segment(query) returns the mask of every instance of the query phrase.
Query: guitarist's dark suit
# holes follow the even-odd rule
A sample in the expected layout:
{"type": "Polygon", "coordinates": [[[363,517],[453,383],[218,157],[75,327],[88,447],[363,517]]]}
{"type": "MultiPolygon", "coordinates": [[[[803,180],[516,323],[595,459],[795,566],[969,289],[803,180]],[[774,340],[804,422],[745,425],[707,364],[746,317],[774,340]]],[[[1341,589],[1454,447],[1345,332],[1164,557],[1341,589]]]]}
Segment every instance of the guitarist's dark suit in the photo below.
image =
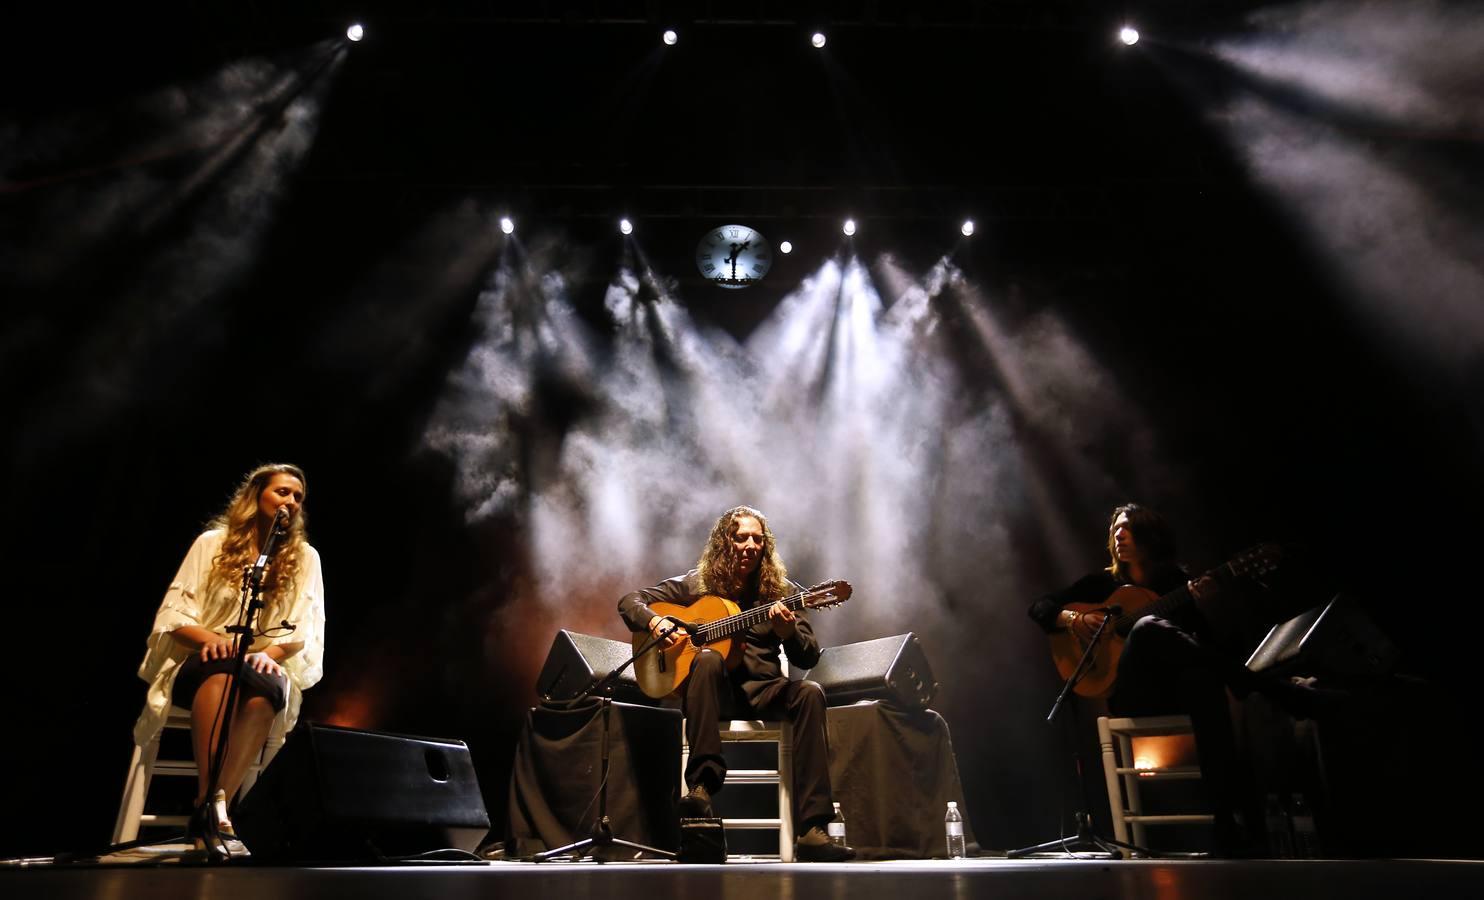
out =
{"type": "MultiPolygon", "coordinates": [[[[1246,694],[1245,667],[1202,641],[1198,636],[1203,624],[1193,605],[1168,619],[1147,616],[1137,620],[1127,636],[1118,664],[1117,679],[1107,700],[1109,712],[1116,716],[1186,714],[1192,718],[1202,769],[1221,828],[1231,829],[1231,814],[1243,805],[1236,768],[1234,738],[1225,689],[1229,681],[1239,694],[1246,694]]],[[[1048,632],[1057,628],[1057,617],[1067,603],[1101,603],[1123,585],[1105,571],[1084,577],[1066,589],[1039,598],[1030,606],[1029,615],[1048,632]]],[[[1189,577],[1178,565],[1158,565],[1146,586],[1162,596],[1180,588],[1189,577]]]]}
{"type": "MultiPolygon", "coordinates": [[[[709,651],[700,654],[680,689],[690,753],[685,776],[688,786],[704,783],[711,794],[719,791],[727,774],[716,722],[733,718],[787,719],[793,721],[793,820],[798,834],[833,817],[825,726],[825,702],[823,692],[814,682],[787,680],[781,668],[779,650],[782,646],[791,666],[802,669],[813,668],[820,658],[820,647],[803,612],[796,614],[794,634],[787,640],[780,639],[766,622],[745,633],[742,662],[728,673],[719,654],[709,651]]],[[[619,600],[618,611],[631,631],[646,632],[653,613],[648,604],[660,602],[688,606],[701,596],[696,569],[683,576],[668,579],[655,586],[628,593],[619,600]]],[[[744,610],[756,604],[757,597],[733,598],[744,610]]]]}

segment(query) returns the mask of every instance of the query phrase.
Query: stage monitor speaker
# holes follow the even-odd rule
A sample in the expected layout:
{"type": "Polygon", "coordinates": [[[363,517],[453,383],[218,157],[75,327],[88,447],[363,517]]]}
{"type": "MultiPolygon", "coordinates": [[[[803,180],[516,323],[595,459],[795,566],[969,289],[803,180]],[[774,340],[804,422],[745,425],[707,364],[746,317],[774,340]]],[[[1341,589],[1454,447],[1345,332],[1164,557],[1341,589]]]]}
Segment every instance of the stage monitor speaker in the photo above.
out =
{"type": "Polygon", "coordinates": [[[936,695],[938,683],[934,681],[929,663],[918,638],[912,632],[879,639],[825,648],[821,653],[820,662],[804,677],[819,684],[825,691],[827,704],[831,706],[847,705],[866,699],[888,700],[903,708],[920,710],[927,709],[936,695]]]}
{"type": "MultiPolygon", "coordinates": [[[[537,692],[545,701],[560,701],[573,699],[628,661],[633,654],[631,644],[561,629],[557,634],[537,680],[537,692]]],[[[633,666],[628,666],[613,685],[609,697],[618,701],[654,706],[657,702],[643,693],[634,677],[633,666]]]]}
{"type": "Polygon", "coordinates": [[[272,862],[317,862],[374,861],[451,848],[473,851],[489,832],[489,821],[467,746],[463,742],[379,733],[301,722],[240,804],[233,821],[237,833],[257,860],[272,862]]]}

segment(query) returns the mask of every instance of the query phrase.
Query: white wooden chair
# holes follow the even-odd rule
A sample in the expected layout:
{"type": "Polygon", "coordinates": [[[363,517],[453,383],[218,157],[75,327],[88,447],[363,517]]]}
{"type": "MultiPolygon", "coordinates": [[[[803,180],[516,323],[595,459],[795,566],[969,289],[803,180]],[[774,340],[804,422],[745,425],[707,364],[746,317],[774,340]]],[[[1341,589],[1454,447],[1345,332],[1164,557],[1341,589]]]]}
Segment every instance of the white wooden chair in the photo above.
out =
{"type": "MultiPolygon", "coordinates": [[[[777,818],[723,818],[723,829],[764,830],[777,829],[779,837],[778,859],[783,862],[792,862],[794,858],[794,833],[792,817],[792,726],[788,721],[732,720],[719,722],[722,743],[777,742],[777,764],[775,769],[728,769],[726,783],[736,785],[777,785],[777,818]]],[[[685,785],[684,775],[688,762],[690,750],[682,722],[681,785],[685,785]]],[[[780,661],[785,677],[789,671],[789,661],[780,648],[780,661]]],[[[729,854],[729,858],[735,858],[738,854],[729,854]]]]}
{"type": "Polygon", "coordinates": [[[1142,768],[1137,766],[1132,745],[1135,737],[1194,735],[1190,718],[1186,716],[1154,716],[1133,718],[1099,717],[1097,721],[1106,785],[1112,816],[1114,839],[1147,848],[1147,825],[1209,824],[1215,822],[1212,814],[1145,814],[1140,793],[1141,783],[1173,779],[1196,780],[1201,778],[1200,766],[1159,766],[1142,768]]]}
{"type": "MultiPolygon", "coordinates": [[[[722,820],[724,829],[740,829],[777,830],[779,835],[779,860],[792,863],[794,855],[791,788],[792,778],[792,726],[788,721],[732,720],[719,722],[720,735],[723,743],[762,742],[776,742],[778,751],[776,769],[729,769],[725,780],[728,785],[777,785],[777,818],[726,818],[722,820]]],[[[681,763],[682,785],[690,751],[688,743],[682,738],[681,763]]]]}
{"type": "MultiPolygon", "coordinates": [[[[163,728],[147,745],[135,745],[113,833],[112,842],[119,843],[136,840],[141,828],[153,826],[171,826],[184,829],[190,817],[186,815],[162,815],[149,812],[145,809],[151,784],[155,775],[197,778],[197,766],[193,759],[159,759],[159,750],[165,730],[170,729],[190,731],[191,725],[190,710],[172,705],[163,728]]],[[[285,741],[285,715],[281,711],[275,720],[259,760],[250,767],[240,791],[244,795],[251,788],[260,772],[270,763],[285,741]]]]}

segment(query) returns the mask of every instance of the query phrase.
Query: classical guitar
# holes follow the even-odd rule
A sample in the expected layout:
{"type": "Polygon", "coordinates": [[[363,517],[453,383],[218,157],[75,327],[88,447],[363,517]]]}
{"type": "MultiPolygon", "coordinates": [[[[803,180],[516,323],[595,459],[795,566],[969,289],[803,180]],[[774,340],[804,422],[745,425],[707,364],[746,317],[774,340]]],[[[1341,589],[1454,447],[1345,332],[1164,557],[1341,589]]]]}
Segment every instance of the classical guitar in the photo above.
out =
{"type": "MultiPolygon", "coordinates": [[[[737,638],[754,627],[768,622],[771,604],[759,605],[744,611],[733,601],[713,595],[707,595],[686,606],[663,602],[649,604],[655,615],[673,617],[695,627],[693,632],[671,648],[651,650],[635,662],[635,676],[645,695],[660,699],[678,689],[688,676],[696,655],[704,648],[721,653],[729,670],[741,663],[744,641],[737,638]]],[[[853,589],[848,582],[837,580],[822,583],[780,601],[791,611],[824,609],[844,602],[850,598],[853,589]]],[[[636,653],[651,638],[647,631],[634,634],[632,641],[636,653]]]]}
{"type": "MultiPolygon", "coordinates": [[[[1117,666],[1128,633],[1137,620],[1150,615],[1166,617],[1193,601],[1188,589],[1184,586],[1162,596],[1147,588],[1135,585],[1124,585],[1101,603],[1070,603],[1064,609],[1083,614],[1100,614],[1109,607],[1121,606],[1121,614],[1110,622],[1104,631],[1083,676],[1074,689],[1079,696],[1104,697],[1111,693],[1117,678],[1117,666]]],[[[1272,544],[1262,544],[1248,550],[1205,574],[1219,578],[1256,577],[1275,569],[1281,557],[1281,549],[1272,544]]],[[[1052,655],[1062,679],[1069,678],[1075,670],[1086,648],[1087,641],[1068,627],[1050,634],[1052,655]]]]}

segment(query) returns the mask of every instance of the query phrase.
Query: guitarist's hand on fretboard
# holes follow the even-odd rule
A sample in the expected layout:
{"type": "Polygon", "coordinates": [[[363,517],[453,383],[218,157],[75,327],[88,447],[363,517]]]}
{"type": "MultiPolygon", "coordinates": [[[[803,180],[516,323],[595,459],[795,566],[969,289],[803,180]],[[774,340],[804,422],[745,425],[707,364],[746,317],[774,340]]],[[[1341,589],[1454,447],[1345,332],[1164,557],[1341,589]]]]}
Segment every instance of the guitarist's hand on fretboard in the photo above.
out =
{"type": "Polygon", "coordinates": [[[786,640],[795,634],[797,627],[795,623],[796,615],[781,602],[776,602],[769,608],[769,619],[775,635],[781,639],[786,640]]]}

